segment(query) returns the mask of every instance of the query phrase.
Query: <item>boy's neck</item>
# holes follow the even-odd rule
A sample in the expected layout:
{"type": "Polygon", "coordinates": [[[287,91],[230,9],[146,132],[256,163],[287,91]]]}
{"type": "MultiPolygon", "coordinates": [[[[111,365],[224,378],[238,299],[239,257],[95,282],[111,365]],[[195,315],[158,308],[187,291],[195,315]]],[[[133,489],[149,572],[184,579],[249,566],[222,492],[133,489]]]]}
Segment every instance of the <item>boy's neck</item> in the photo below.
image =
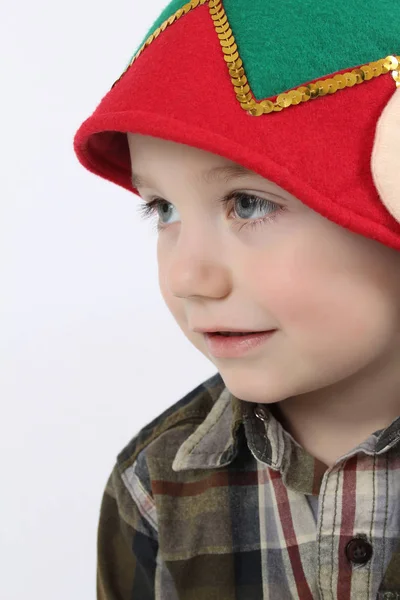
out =
{"type": "Polygon", "coordinates": [[[374,432],[388,427],[400,414],[400,364],[397,360],[390,364],[378,365],[364,374],[360,373],[333,386],[286,399],[273,406],[273,413],[283,426],[301,446],[313,456],[329,466],[333,465],[336,460],[360,444],[374,432]]]}

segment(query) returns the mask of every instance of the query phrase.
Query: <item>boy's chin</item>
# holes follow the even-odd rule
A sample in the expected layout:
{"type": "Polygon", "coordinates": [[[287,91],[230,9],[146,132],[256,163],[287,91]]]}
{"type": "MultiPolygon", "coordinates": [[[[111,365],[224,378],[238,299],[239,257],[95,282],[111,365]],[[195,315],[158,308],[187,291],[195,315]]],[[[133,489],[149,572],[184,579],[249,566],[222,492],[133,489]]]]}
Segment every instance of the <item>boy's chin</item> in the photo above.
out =
{"type": "Polygon", "coordinates": [[[231,370],[217,367],[227,389],[237,398],[241,400],[253,403],[272,404],[279,402],[288,397],[291,393],[281,383],[274,382],[266,377],[257,377],[252,374],[245,375],[244,370],[232,368],[231,370]]]}

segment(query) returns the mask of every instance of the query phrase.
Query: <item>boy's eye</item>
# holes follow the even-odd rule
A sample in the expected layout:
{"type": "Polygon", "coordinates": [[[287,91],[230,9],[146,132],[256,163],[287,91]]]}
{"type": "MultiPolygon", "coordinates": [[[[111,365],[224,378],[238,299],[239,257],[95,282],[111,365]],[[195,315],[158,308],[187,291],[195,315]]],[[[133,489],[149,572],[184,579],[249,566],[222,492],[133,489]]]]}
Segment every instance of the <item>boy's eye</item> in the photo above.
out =
{"type": "MultiPolygon", "coordinates": [[[[221,198],[219,202],[225,207],[233,200],[234,207],[233,211],[237,216],[233,216],[233,220],[241,222],[243,227],[248,225],[253,227],[262,224],[267,221],[272,221],[286,208],[269,200],[261,198],[255,195],[243,192],[234,192],[221,198]],[[242,223],[243,221],[249,221],[249,223],[242,223]],[[269,211],[265,216],[265,211],[269,211]]],[[[139,206],[139,213],[144,219],[158,215],[159,219],[157,226],[158,231],[162,230],[171,223],[166,220],[171,212],[175,208],[172,204],[165,200],[158,198],[154,198],[150,203],[142,202],[139,206]]]]}

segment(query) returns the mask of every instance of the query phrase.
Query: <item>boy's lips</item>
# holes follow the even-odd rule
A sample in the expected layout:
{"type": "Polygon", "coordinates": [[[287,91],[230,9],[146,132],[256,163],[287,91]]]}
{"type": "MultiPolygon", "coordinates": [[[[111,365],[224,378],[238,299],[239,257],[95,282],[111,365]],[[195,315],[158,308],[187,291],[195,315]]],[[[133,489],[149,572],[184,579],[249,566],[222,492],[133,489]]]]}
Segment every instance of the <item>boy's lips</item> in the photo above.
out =
{"type": "Polygon", "coordinates": [[[204,328],[194,328],[193,331],[208,334],[224,332],[231,333],[264,333],[274,331],[274,329],[253,329],[241,328],[225,326],[214,326],[216,327],[204,328]]]}
{"type": "Polygon", "coordinates": [[[252,332],[242,335],[233,335],[229,336],[216,333],[204,333],[205,341],[209,351],[215,358],[236,358],[244,355],[264,344],[273,334],[277,330],[269,330],[271,331],[256,332],[252,332]]]}

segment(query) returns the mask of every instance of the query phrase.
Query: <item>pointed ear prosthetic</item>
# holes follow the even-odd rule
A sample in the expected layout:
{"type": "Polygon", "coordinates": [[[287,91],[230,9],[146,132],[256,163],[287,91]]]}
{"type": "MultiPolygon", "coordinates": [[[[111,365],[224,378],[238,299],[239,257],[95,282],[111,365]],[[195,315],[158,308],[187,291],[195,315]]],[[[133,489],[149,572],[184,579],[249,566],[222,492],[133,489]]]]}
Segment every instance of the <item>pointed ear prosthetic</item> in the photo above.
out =
{"type": "Polygon", "coordinates": [[[397,81],[397,89],[384,109],[377,124],[376,132],[371,159],[371,166],[374,182],[383,204],[391,215],[400,223],[400,83],[397,81]]]}

